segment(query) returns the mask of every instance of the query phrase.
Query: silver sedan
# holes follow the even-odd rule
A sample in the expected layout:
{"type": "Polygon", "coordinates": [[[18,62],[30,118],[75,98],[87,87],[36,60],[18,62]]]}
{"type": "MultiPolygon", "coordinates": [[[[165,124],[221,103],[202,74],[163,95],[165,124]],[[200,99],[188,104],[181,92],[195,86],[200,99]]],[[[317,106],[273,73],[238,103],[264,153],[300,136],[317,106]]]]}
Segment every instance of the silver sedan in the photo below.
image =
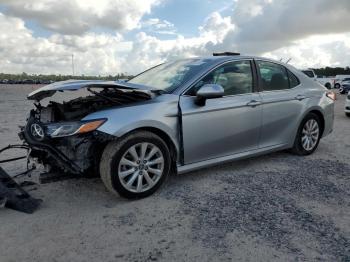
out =
{"type": "Polygon", "coordinates": [[[226,53],[216,54],[212,57],[185,59],[161,64],[142,73],[127,82],[79,81],[60,82],[43,87],[29,94],[28,98],[38,101],[53,95],[57,91],[87,89],[92,95],[75,99],[64,103],[50,102],[45,106],[38,106],[33,110],[21,137],[32,147],[32,155],[44,164],[68,172],[82,175],[90,171],[99,173],[107,188],[112,192],[128,198],[136,198],[148,196],[157,190],[171,172],[182,173],[234,160],[286,149],[298,155],[309,155],[315,151],[321,138],[332,132],[334,115],[334,94],[293,67],[269,59],[226,53]]]}

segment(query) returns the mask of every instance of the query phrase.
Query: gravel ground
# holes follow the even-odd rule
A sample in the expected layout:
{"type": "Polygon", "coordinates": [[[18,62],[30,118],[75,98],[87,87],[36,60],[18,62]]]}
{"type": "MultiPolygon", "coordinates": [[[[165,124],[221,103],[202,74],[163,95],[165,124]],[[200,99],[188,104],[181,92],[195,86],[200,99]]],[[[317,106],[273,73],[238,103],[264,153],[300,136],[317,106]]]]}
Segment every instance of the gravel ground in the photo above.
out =
{"type": "MultiPolygon", "coordinates": [[[[343,110],[345,96],[340,96],[336,104],[336,115],[333,133],[322,140],[315,154],[305,157],[298,157],[285,152],[281,152],[231,163],[182,175],[173,175],[155,195],[142,200],[130,201],[113,196],[106,191],[99,178],[71,180],[32,187],[32,196],[44,199],[42,208],[30,216],[7,209],[0,209],[0,261],[7,261],[350,261],[350,119],[345,117],[343,110]]],[[[18,125],[23,124],[26,114],[32,105],[24,97],[34,86],[2,86],[0,88],[0,147],[18,142],[17,135],[18,125]]],[[[23,170],[24,163],[4,165],[8,172],[14,174],[23,170]]],[[[30,179],[37,181],[37,173],[30,179]]]]}

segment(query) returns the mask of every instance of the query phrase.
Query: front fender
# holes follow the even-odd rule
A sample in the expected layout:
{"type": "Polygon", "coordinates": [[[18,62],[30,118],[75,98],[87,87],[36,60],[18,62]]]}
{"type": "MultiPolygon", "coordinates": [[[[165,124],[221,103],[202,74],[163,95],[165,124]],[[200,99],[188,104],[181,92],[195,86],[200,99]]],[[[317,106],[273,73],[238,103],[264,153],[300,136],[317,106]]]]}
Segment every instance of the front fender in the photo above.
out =
{"type": "Polygon", "coordinates": [[[155,128],[166,133],[173,142],[177,149],[179,148],[178,135],[178,96],[176,95],[166,94],[168,95],[162,95],[146,102],[123,107],[114,108],[95,112],[87,116],[82,120],[89,120],[94,119],[105,118],[109,119],[97,130],[118,137],[120,137],[136,129],[143,128],[155,128]]]}

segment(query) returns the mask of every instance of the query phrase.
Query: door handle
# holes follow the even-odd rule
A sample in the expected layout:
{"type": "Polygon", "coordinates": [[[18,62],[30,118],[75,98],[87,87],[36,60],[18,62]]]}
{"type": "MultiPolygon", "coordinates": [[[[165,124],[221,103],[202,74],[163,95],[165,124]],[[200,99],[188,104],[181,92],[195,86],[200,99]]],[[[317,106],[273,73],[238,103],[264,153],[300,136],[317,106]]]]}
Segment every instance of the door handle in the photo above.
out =
{"type": "Polygon", "coordinates": [[[297,95],[295,98],[295,99],[300,101],[306,98],[306,96],[302,95],[297,95]]]}
{"type": "Polygon", "coordinates": [[[253,100],[249,102],[248,101],[247,106],[255,107],[260,105],[263,103],[261,101],[253,100]]]}

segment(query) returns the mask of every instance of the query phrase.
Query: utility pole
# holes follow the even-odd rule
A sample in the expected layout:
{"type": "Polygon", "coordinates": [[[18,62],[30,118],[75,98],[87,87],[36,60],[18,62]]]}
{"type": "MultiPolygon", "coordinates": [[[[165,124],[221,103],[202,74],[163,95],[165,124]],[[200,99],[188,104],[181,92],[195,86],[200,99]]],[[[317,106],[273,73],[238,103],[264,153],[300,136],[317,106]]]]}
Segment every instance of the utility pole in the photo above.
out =
{"type": "Polygon", "coordinates": [[[71,55],[72,67],[72,75],[73,77],[75,73],[74,70],[74,54],[71,55]]]}

